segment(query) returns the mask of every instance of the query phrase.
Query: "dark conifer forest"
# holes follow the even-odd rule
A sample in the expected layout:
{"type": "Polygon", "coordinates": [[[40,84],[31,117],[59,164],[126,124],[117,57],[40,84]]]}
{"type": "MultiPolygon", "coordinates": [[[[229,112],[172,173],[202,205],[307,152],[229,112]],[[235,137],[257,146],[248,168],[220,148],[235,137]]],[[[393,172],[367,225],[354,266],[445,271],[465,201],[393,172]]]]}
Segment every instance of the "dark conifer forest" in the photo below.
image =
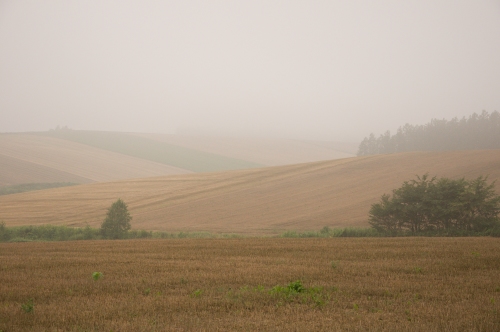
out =
{"type": "Polygon", "coordinates": [[[384,154],[411,151],[435,151],[458,150],[489,149],[500,149],[500,113],[494,110],[491,114],[484,110],[481,114],[474,113],[467,118],[446,120],[432,119],[429,123],[422,125],[413,125],[407,124],[399,128],[394,136],[388,131],[378,137],[378,138],[372,133],[362,141],[358,149],[358,156],[363,156],[377,154],[384,154]]]}

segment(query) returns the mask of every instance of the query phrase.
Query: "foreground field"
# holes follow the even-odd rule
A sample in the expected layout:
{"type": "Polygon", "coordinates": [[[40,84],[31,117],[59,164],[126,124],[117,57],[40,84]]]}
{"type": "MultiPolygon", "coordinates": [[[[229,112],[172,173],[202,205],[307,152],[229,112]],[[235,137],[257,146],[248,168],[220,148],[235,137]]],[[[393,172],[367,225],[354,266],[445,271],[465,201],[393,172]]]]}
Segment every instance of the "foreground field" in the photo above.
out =
{"type": "Polygon", "coordinates": [[[308,330],[377,331],[496,331],[500,330],[500,265],[499,240],[491,238],[289,239],[254,238],[250,239],[208,239],[109,241],[88,241],[64,243],[32,243],[0,244],[0,331],[161,331],[245,330],[302,331],[308,330]],[[95,282],[92,277],[92,272],[103,272],[103,277],[95,282]]]}
{"type": "MultiPolygon", "coordinates": [[[[172,232],[187,231],[193,232],[206,231],[215,233],[264,234],[279,234],[287,230],[303,231],[318,230],[325,226],[336,227],[367,227],[369,206],[379,200],[381,195],[399,187],[403,181],[412,179],[427,172],[432,175],[454,178],[466,177],[473,178],[483,175],[489,175],[489,182],[500,178],[500,150],[484,151],[420,152],[352,158],[267,168],[209,173],[201,173],[93,184],[5,196],[0,196],[0,221],[9,226],[51,224],[84,227],[88,224],[93,227],[99,227],[110,205],[120,197],[126,202],[133,217],[131,228],[172,232]]],[[[500,186],[497,182],[497,193],[500,186]]]]}

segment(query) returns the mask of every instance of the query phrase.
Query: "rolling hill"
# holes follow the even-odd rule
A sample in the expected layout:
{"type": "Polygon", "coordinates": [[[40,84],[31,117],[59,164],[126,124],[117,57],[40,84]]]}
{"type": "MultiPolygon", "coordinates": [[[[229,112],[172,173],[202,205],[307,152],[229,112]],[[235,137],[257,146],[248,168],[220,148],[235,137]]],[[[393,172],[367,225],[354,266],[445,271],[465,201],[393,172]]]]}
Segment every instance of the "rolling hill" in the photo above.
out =
{"type": "Polygon", "coordinates": [[[193,172],[203,172],[220,171],[238,169],[243,169],[263,166],[263,165],[244,160],[227,157],[223,155],[210,153],[194,149],[171,144],[128,133],[116,132],[92,131],[68,130],[52,130],[52,131],[37,134],[44,135],[83,144],[104,150],[149,161],[171,166],[193,172]]]}
{"type": "Polygon", "coordinates": [[[242,169],[351,157],[354,146],[348,143],[322,142],[311,142],[292,140],[244,138],[191,136],[67,130],[52,130],[47,132],[0,134],[0,190],[12,186],[37,183],[52,184],[66,182],[80,184],[167,175],[242,169]]]}
{"type": "Polygon", "coordinates": [[[0,134],[0,164],[2,172],[0,172],[0,186],[14,185],[25,183],[69,182],[78,183],[87,183],[118,180],[122,179],[157,176],[162,175],[191,173],[191,171],[139,158],[97,148],[87,145],[66,140],[42,135],[24,134],[0,134]]]}
{"type": "Polygon", "coordinates": [[[150,230],[232,232],[248,234],[273,234],[287,230],[317,230],[323,227],[367,226],[367,215],[371,204],[377,201],[383,193],[389,193],[404,181],[426,173],[437,176],[474,178],[480,175],[489,175],[489,181],[500,179],[500,150],[479,151],[427,152],[415,152],[387,155],[379,155],[256,169],[206,173],[197,173],[92,184],[4,196],[0,197],[0,219],[9,226],[45,224],[83,226],[87,223],[97,228],[104,218],[107,208],[118,198],[122,198],[128,205],[133,218],[132,222],[133,228],[150,230]]]}
{"type": "Polygon", "coordinates": [[[174,145],[238,159],[246,160],[266,166],[276,166],[309,162],[354,157],[358,147],[357,143],[314,141],[271,138],[241,137],[222,137],[212,136],[152,134],[133,134],[135,135],[152,139],[174,145]]]}

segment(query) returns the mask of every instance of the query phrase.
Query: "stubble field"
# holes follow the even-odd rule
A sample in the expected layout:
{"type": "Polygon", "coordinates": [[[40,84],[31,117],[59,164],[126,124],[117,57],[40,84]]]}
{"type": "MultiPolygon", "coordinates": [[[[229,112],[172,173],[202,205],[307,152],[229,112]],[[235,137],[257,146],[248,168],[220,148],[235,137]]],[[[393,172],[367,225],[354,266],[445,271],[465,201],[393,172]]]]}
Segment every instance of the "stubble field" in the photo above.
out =
{"type": "Polygon", "coordinates": [[[500,331],[500,263],[499,240],[494,238],[430,238],[308,239],[246,238],[240,239],[198,239],[66,242],[62,243],[0,243],[0,331],[138,331],[243,330],[302,331],[306,330],[379,331],[383,330],[400,331],[500,331]],[[102,272],[104,276],[95,282],[92,277],[92,272],[102,272]]]}

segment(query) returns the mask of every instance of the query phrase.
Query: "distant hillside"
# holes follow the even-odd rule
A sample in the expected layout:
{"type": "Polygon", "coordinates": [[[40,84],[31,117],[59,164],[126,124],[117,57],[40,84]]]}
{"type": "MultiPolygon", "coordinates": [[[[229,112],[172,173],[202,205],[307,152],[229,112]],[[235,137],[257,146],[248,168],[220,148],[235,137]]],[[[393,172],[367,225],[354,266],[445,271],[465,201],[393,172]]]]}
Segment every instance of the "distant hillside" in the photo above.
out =
{"type": "Polygon", "coordinates": [[[160,134],[134,134],[139,136],[148,138],[174,145],[216,154],[234,158],[246,160],[267,166],[275,166],[352,157],[356,154],[358,143],[319,141],[313,141],[269,138],[241,137],[232,137],[172,135],[160,134]]]}
{"type": "Polygon", "coordinates": [[[329,142],[311,142],[292,140],[241,138],[226,138],[191,136],[80,131],[63,129],[48,132],[0,134],[0,190],[11,192],[6,186],[24,185],[24,188],[31,188],[32,184],[68,182],[82,184],[96,182],[104,182],[125,179],[189,173],[194,172],[208,172],[298,163],[349,157],[353,156],[354,144],[329,142]]]}
{"type": "Polygon", "coordinates": [[[215,154],[175,145],[131,134],[118,132],[86,131],[74,130],[54,130],[47,132],[37,134],[71,141],[129,156],[171,166],[194,172],[208,172],[259,167],[263,165],[247,161],[215,154]]]}
{"type": "Polygon", "coordinates": [[[174,174],[184,174],[190,171],[125,155],[96,148],[86,145],[65,140],[42,135],[22,134],[0,134],[0,187],[31,183],[52,183],[57,182],[86,183],[117,180],[121,179],[145,177],[174,174]]]}
{"type": "MultiPolygon", "coordinates": [[[[117,198],[121,198],[128,204],[133,217],[132,224],[135,229],[174,231],[197,231],[230,232],[253,234],[273,234],[287,229],[300,230],[317,230],[323,227],[368,226],[367,219],[371,204],[379,200],[381,195],[399,187],[403,181],[413,179],[415,175],[427,173],[441,177],[457,178],[461,177],[472,178],[482,175],[489,175],[489,181],[500,179],[500,150],[436,152],[417,152],[352,158],[276,167],[209,173],[200,173],[92,184],[4,196],[0,196],[0,220],[5,221],[8,226],[34,224],[47,224],[83,226],[87,223],[98,228],[104,217],[107,209],[117,198]]],[[[497,192],[500,187],[497,182],[497,192]]]]}

